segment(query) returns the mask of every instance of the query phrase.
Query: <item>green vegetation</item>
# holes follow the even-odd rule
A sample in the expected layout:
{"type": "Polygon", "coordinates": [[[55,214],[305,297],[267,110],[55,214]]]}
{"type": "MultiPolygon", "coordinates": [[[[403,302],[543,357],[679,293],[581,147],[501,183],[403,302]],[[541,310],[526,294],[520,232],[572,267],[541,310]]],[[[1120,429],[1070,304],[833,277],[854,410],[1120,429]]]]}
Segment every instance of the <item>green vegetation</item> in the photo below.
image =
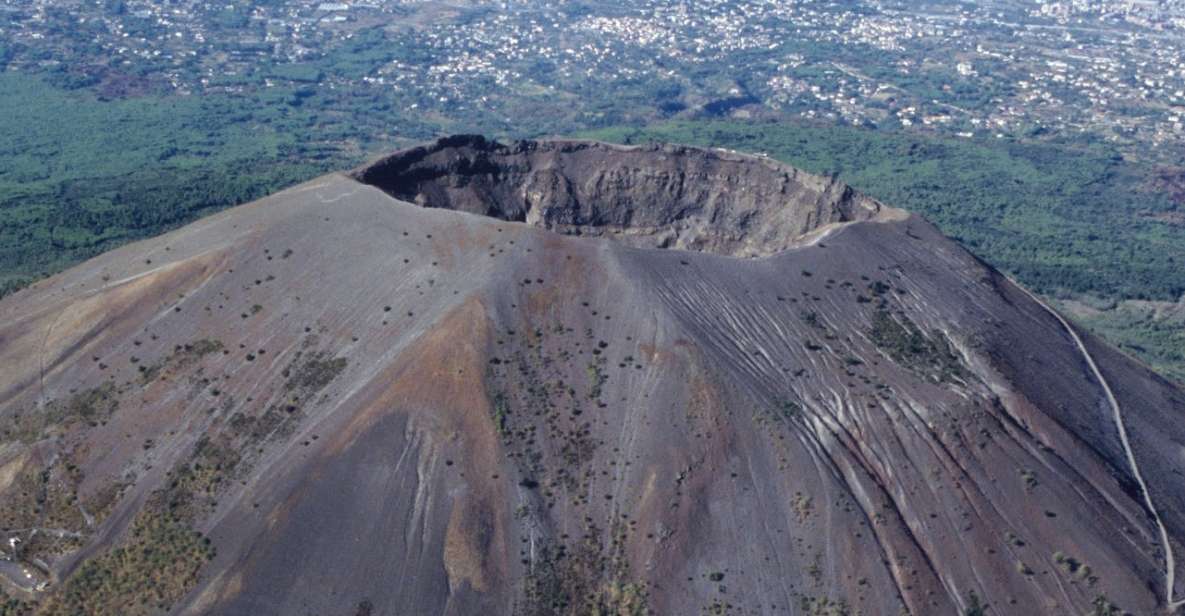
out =
{"type": "Polygon", "coordinates": [[[94,426],[106,421],[118,408],[120,393],[112,383],[106,383],[98,387],[88,389],[75,393],[64,400],[56,400],[49,402],[45,410],[31,409],[16,412],[9,417],[8,421],[0,430],[0,437],[26,443],[31,443],[46,437],[53,432],[67,429],[76,423],[81,422],[94,426]]]}
{"type": "Polygon", "coordinates": [[[1093,608],[1091,616],[1120,616],[1127,613],[1115,605],[1104,595],[1100,595],[1092,602],[1093,608]]]}
{"type": "Polygon", "coordinates": [[[148,366],[142,365],[139,368],[141,384],[148,384],[162,377],[167,377],[189,367],[207,355],[218,352],[223,351],[224,347],[221,341],[210,339],[200,339],[186,345],[177,345],[169,356],[160,361],[148,366]]]}
{"type": "Polygon", "coordinates": [[[1057,303],[1060,310],[1070,315],[1093,332],[1100,335],[1120,348],[1144,360],[1153,368],[1185,384],[1185,303],[1154,302],[1133,300],[1129,301],[1104,301],[1085,299],[1080,301],[1068,300],[1057,303]]]}
{"type": "Polygon", "coordinates": [[[1027,469],[1022,469],[1020,472],[1020,476],[1026,492],[1031,492],[1040,484],[1034,471],[1027,469]]]}
{"type": "Polygon", "coordinates": [[[222,434],[214,438],[203,435],[196,444],[191,463],[181,463],[171,472],[166,503],[170,511],[187,519],[196,519],[205,507],[211,507],[220,488],[228,483],[242,459],[242,455],[226,442],[231,440],[222,434]]]}
{"type": "Polygon", "coordinates": [[[961,379],[966,373],[959,359],[952,350],[949,342],[941,332],[934,331],[930,336],[924,335],[913,322],[903,316],[895,317],[886,310],[878,310],[873,317],[869,336],[873,343],[896,362],[935,383],[951,382],[961,379]]]}
{"type": "Polygon", "coordinates": [[[969,594],[968,605],[963,612],[964,616],[985,616],[987,613],[987,605],[981,603],[979,596],[973,591],[969,594]]]}
{"type": "Polygon", "coordinates": [[[800,600],[800,607],[803,612],[810,616],[847,616],[851,613],[845,601],[841,600],[836,601],[826,597],[803,596],[800,600]]]}
{"type": "Polygon", "coordinates": [[[792,505],[799,523],[805,522],[809,517],[813,511],[813,498],[800,492],[796,492],[792,500],[792,505]]]}
{"type": "Polygon", "coordinates": [[[509,410],[504,396],[498,393],[494,398],[494,413],[493,417],[495,426],[499,434],[503,437],[507,437],[511,434],[507,424],[507,417],[509,410]]]}
{"type": "Polygon", "coordinates": [[[360,160],[359,152],[345,152],[345,135],[326,125],[316,142],[301,139],[311,123],[311,116],[276,99],[281,93],[263,92],[255,100],[217,96],[157,98],[145,97],[102,102],[85,91],[66,92],[28,75],[0,72],[0,132],[6,136],[0,147],[0,296],[32,280],[129,241],[158,234],[219,209],[265,196],[279,189],[360,160]],[[339,145],[329,146],[319,139],[336,135],[339,145]]]}
{"type": "Polygon", "coordinates": [[[1059,551],[1054,553],[1052,557],[1055,563],[1067,576],[1071,576],[1074,580],[1084,581],[1091,585],[1095,583],[1098,578],[1094,576],[1091,568],[1072,556],[1068,556],[1059,551]]]}
{"type": "Polygon", "coordinates": [[[602,369],[602,365],[606,362],[603,358],[599,358],[595,361],[589,363],[586,367],[586,372],[589,383],[589,390],[587,396],[589,400],[596,400],[600,398],[605,383],[607,378],[602,369]]]}
{"type": "Polygon", "coordinates": [[[214,548],[182,518],[165,507],[162,494],[158,492],[134,520],[124,544],[86,562],[53,594],[42,605],[38,613],[48,616],[64,615],[79,616],[118,614],[130,615],[159,613],[166,610],[196,584],[199,569],[214,556],[214,548]]]}
{"type": "Polygon", "coordinates": [[[593,607],[590,613],[594,616],[644,616],[649,614],[647,586],[643,583],[614,581],[604,586],[601,591],[602,596],[598,605],[593,607]]]}
{"type": "Polygon", "coordinates": [[[596,538],[587,538],[573,546],[543,547],[537,560],[533,562],[523,582],[526,604],[521,612],[530,616],[548,614],[586,614],[598,616],[643,616],[649,613],[647,588],[644,583],[629,581],[629,566],[622,557],[605,555],[605,548],[596,538]]]}
{"type": "Polygon", "coordinates": [[[82,391],[72,396],[62,403],[55,402],[50,404],[47,420],[49,424],[65,424],[75,420],[89,422],[93,424],[110,416],[118,407],[118,395],[113,384],[107,383],[100,386],[82,391]]]}
{"type": "MultiPolygon", "coordinates": [[[[177,463],[167,474],[167,482],[150,494],[118,541],[89,558],[38,604],[36,613],[49,615],[152,614],[165,612],[196,585],[201,567],[215,555],[213,545],[194,529],[195,522],[212,511],[220,494],[253,463],[252,454],[263,439],[281,431],[285,420],[299,409],[289,404],[282,411],[272,404],[262,419],[235,413],[226,425],[203,434],[195,444],[190,457],[177,463]]],[[[87,526],[77,492],[83,472],[65,455],[45,470],[30,463],[19,469],[13,485],[0,496],[0,519],[8,529],[41,525],[68,530],[62,537],[40,532],[23,546],[25,555],[52,561],[55,555],[79,550],[87,536],[87,526]]],[[[18,414],[17,435],[34,434],[37,439],[87,423],[94,425],[116,412],[122,391],[109,384],[79,392],[65,400],[48,404],[48,412],[28,415],[45,419],[23,425],[18,414]]],[[[311,399],[343,371],[348,361],[323,351],[300,351],[285,374],[293,401],[311,399]]],[[[186,371],[202,370],[196,364],[205,356],[225,351],[224,344],[215,339],[201,339],[176,347],[145,374],[164,379],[179,377],[186,371]]],[[[87,500],[86,506],[100,521],[109,514],[124,486],[116,484],[87,500]]],[[[156,445],[152,439],[146,439],[145,450],[156,445]]],[[[17,606],[4,613],[19,613],[17,606]]]]}
{"type": "Polygon", "coordinates": [[[2,590],[0,590],[0,616],[25,616],[32,613],[32,605],[8,595],[2,590]]]}
{"type": "Polygon", "coordinates": [[[789,400],[782,401],[778,410],[779,412],[774,414],[775,419],[780,420],[784,419],[788,420],[800,416],[803,411],[802,405],[796,402],[789,400]]]}
{"type": "Polygon", "coordinates": [[[320,352],[311,355],[302,361],[299,354],[290,367],[284,371],[287,378],[286,387],[291,390],[303,390],[309,393],[316,393],[325,387],[345,369],[348,361],[344,358],[329,358],[328,353],[320,352]]]}

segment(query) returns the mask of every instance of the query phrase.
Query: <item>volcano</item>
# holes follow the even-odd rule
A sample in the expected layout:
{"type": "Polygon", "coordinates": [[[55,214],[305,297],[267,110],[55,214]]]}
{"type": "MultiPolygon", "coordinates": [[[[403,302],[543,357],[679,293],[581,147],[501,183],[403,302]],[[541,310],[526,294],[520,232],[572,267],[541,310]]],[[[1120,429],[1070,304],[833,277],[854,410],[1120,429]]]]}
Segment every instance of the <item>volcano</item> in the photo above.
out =
{"type": "Polygon", "coordinates": [[[359,169],[318,179],[94,258],[0,301],[0,583],[12,609],[37,614],[866,614],[1150,614],[1175,610],[1185,590],[1174,573],[1185,530],[1185,391],[1073,325],[918,216],[869,199],[832,178],[812,175],[765,158],[673,145],[618,146],[586,141],[497,141],[459,135],[401,151],[359,169]]]}

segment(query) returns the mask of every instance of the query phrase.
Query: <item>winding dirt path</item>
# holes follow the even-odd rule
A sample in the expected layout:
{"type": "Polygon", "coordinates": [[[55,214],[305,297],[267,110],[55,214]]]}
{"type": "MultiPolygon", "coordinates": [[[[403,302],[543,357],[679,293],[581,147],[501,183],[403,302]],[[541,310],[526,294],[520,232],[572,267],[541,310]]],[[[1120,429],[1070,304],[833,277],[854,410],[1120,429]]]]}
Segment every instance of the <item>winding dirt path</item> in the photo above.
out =
{"type": "Polygon", "coordinates": [[[1151,514],[1158,529],[1165,557],[1166,582],[1165,601],[1169,613],[1174,613],[1185,603],[1185,599],[1175,601],[1173,596],[1175,581],[1175,558],[1166,528],[1154,504],[1149,490],[1143,478],[1131,446],[1123,418],[1121,408],[1109,385],[1080,337],[1068,321],[1044,301],[1015,281],[1010,279],[1013,284],[1060,322],[1072,338],[1095,377],[1102,387],[1112,409],[1114,421],[1132,474],[1142,493],[1145,506],[1151,514]]]}

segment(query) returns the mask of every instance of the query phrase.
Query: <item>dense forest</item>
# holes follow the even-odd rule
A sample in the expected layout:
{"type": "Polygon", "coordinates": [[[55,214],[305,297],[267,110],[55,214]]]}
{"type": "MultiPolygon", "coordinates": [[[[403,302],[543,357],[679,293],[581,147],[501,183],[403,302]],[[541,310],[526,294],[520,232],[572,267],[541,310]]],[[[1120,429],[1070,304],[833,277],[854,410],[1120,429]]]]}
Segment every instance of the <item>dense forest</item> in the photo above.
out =
{"type": "Polygon", "coordinates": [[[311,131],[311,116],[281,100],[256,100],[257,107],[247,109],[247,102],[229,97],[144,97],[102,102],[85,91],[68,92],[30,76],[0,72],[0,130],[6,137],[0,145],[0,295],[127,241],[151,236],[222,208],[259,198],[291,184],[362,161],[363,153],[350,149],[348,140],[326,140],[326,131],[311,131]]]}

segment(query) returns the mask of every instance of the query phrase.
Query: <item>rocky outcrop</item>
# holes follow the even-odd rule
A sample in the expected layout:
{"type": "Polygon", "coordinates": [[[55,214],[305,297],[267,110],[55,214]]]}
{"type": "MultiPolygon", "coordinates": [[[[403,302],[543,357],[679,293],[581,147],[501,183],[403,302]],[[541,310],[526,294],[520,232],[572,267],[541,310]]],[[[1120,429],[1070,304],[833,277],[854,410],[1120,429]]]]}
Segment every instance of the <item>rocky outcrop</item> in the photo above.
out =
{"type": "Polygon", "coordinates": [[[457,136],[395,153],[355,172],[355,177],[399,199],[427,207],[450,209],[526,223],[569,235],[608,236],[638,247],[691,250],[736,256],[765,256],[791,247],[805,234],[832,223],[897,216],[901,213],[858,193],[832,177],[813,175],[771,160],[724,151],[672,145],[620,146],[588,141],[519,141],[507,146],[478,136],[457,136]]]}

